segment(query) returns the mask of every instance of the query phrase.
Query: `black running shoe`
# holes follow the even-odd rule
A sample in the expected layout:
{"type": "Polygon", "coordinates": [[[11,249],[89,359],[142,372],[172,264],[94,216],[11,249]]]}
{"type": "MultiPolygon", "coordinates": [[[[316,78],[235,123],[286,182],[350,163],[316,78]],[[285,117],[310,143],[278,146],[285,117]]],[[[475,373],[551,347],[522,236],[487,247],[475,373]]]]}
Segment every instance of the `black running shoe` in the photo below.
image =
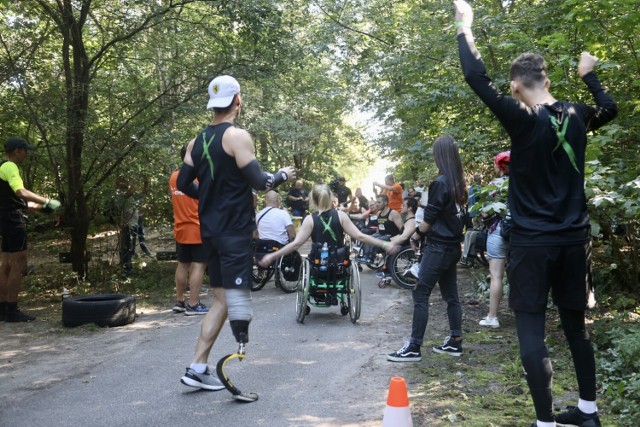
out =
{"type": "Polygon", "coordinates": [[[571,425],[581,427],[601,427],[601,424],[597,412],[592,414],[585,414],[577,406],[568,406],[566,411],[560,413],[555,416],[556,423],[566,425],[571,425]]]}
{"type": "Polygon", "coordinates": [[[449,355],[458,357],[462,355],[462,348],[461,341],[456,341],[453,337],[449,336],[445,338],[443,345],[439,346],[432,347],[432,350],[437,353],[443,354],[447,354],[449,355]]]}
{"type": "Polygon", "coordinates": [[[402,348],[395,352],[391,353],[387,355],[387,360],[395,362],[416,362],[421,361],[421,355],[420,346],[416,344],[406,341],[402,348]]]}

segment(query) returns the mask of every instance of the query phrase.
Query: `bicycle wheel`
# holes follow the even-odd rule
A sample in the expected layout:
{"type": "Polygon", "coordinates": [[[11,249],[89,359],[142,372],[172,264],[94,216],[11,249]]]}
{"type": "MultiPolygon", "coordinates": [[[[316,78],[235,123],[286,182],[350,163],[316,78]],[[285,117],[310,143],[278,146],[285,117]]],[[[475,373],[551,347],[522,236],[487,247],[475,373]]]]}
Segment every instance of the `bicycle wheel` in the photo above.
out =
{"type": "Polygon", "coordinates": [[[276,272],[276,283],[284,293],[289,293],[296,292],[302,276],[302,265],[303,261],[301,255],[296,250],[292,253],[280,258],[276,272]]]}
{"type": "Polygon", "coordinates": [[[414,289],[418,279],[409,274],[410,267],[417,262],[417,257],[411,246],[405,246],[397,253],[390,257],[389,268],[393,280],[401,287],[407,289],[414,289]]]}
{"type": "Polygon", "coordinates": [[[350,317],[351,321],[355,324],[360,317],[361,309],[361,287],[359,270],[356,265],[352,264],[350,268],[351,268],[351,276],[349,282],[349,291],[347,295],[349,312],[350,317]]]}

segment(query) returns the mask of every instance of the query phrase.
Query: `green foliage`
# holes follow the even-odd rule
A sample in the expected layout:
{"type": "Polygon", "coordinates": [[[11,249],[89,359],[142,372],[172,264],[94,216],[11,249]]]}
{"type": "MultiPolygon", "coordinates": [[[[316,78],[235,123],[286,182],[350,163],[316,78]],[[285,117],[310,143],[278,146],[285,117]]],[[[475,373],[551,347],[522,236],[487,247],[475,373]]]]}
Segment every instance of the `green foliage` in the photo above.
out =
{"type": "Polygon", "coordinates": [[[487,185],[482,187],[475,193],[477,200],[475,204],[470,207],[470,211],[482,214],[485,216],[490,217],[496,214],[501,216],[505,216],[508,210],[507,203],[509,180],[493,180],[487,185]]]}
{"type": "Polygon", "coordinates": [[[599,378],[602,383],[603,393],[609,404],[612,412],[620,417],[620,425],[629,426],[636,425],[640,412],[640,331],[637,314],[625,313],[620,313],[595,321],[593,339],[598,348],[596,360],[599,378]]]}

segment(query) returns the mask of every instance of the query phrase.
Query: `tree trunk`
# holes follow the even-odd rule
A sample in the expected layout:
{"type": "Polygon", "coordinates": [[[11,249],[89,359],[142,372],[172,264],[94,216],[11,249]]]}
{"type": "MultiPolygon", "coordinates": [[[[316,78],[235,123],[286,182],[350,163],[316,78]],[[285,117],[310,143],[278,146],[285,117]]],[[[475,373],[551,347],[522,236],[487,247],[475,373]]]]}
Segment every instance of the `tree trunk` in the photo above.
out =
{"type": "Polygon", "coordinates": [[[63,54],[66,94],[67,94],[66,119],[66,148],[68,191],[68,203],[65,211],[72,223],[71,232],[71,257],[73,271],[77,273],[79,278],[85,278],[88,272],[88,265],[86,253],[86,241],[88,233],[89,223],[87,204],[82,176],[82,153],[86,128],[86,121],[90,88],[89,62],[82,37],[82,24],[75,19],[71,2],[65,1],[63,8],[63,54]]]}

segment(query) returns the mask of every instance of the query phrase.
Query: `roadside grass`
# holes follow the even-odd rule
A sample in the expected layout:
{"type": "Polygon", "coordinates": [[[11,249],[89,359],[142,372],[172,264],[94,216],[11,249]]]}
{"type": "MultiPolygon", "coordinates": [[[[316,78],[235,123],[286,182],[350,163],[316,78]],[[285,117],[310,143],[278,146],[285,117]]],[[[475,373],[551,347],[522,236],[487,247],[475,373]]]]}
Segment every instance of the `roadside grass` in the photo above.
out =
{"type": "MultiPolygon", "coordinates": [[[[430,347],[433,343],[427,338],[423,347],[423,361],[406,370],[414,425],[444,426],[499,427],[529,426],[535,422],[535,413],[521,363],[513,313],[508,310],[506,301],[502,302],[500,310],[501,327],[497,329],[479,327],[477,321],[486,315],[488,301],[482,287],[476,288],[478,281],[484,280],[484,271],[475,271],[459,276],[463,304],[464,352],[461,358],[432,353],[430,347]]],[[[553,381],[554,408],[556,412],[564,410],[567,405],[576,405],[578,398],[577,387],[571,355],[555,308],[550,308],[547,313],[547,344],[554,372],[553,381]]],[[[605,425],[612,427],[627,427],[619,421],[619,415],[611,413],[609,402],[603,398],[600,388],[598,402],[599,412],[605,425]]],[[[428,329],[437,327],[432,315],[428,329]]]]}

